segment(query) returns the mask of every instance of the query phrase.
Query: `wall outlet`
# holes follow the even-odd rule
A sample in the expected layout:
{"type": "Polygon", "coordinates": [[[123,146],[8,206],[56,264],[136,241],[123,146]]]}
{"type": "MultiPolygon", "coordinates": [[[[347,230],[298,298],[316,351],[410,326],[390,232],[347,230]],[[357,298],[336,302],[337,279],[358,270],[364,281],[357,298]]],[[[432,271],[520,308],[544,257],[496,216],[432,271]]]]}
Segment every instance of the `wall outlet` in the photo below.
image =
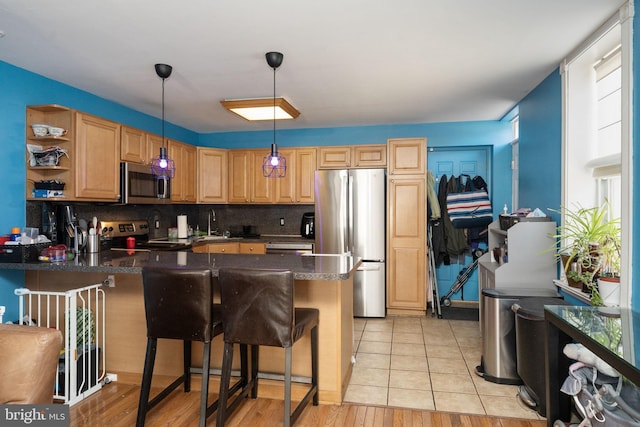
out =
{"type": "Polygon", "coordinates": [[[4,315],[6,310],[6,306],[0,306],[0,323],[4,322],[3,321],[3,315],[4,315]]]}
{"type": "Polygon", "coordinates": [[[118,378],[117,374],[113,373],[107,373],[105,377],[105,383],[107,384],[111,382],[115,382],[119,379],[118,378]]]}
{"type": "Polygon", "coordinates": [[[284,226],[285,225],[285,221],[283,217],[281,217],[280,220],[280,226],[284,226]]]}
{"type": "Polygon", "coordinates": [[[113,275],[108,275],[107,279],[104,280],[103,283],[105,286],[110,287],[115,287],[115,276],[113,275]]]}
{"type": "Polygon", "coordinates": [[[160,220],[156,219],[154,223],[154,225],[155,229],[159,229],[160,227],[160,220]]]}

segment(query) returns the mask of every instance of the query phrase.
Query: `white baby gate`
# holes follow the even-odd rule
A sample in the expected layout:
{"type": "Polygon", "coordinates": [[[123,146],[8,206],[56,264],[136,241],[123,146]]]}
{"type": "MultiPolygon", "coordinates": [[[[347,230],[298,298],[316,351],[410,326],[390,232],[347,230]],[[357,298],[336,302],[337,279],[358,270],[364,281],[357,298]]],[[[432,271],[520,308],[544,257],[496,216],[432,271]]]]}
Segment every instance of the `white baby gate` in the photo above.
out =
{"type": "Polygon", "coordinates": [[[13,291],[19,298],[19,317],[24,324],[58,329],[63,332],[64,342],[64,349],[60,354],[54,390],[54,399],[72,405],[99,390],[106,375],[105,362],[105,295],[101,283],[76,289],[60,292],[32,291],[26,288],[20,288],[13,291]]]}

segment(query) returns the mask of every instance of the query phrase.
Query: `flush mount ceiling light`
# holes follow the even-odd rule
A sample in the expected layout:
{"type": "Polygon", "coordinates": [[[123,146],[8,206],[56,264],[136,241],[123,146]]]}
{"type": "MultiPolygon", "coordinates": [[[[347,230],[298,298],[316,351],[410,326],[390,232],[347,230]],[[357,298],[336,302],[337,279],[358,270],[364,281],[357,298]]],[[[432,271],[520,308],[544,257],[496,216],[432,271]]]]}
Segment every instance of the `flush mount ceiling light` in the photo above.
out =
{"type": "MultiPolygon", "coordinates": [[[[221,105],[228,110],[240,116],[245,119],[250,121],[273,120],[274,116],[274,98],[258,98],[256,99],[248,99],[226,100],[221,101],[221,105]]],[[[296,119],[301,113],[284,98],[275,98],[275,120],[296,119]]]]}
{"type": "Polygon", "coordinates": [[[163,180],[167,182],[175,175],[175,164],[173,160],[168,157],[165,145],[165,92],[164,87],[166,78],[170,76],[172,72],[172,66],[165,64],[155,64],[155,69],[157,74],[162,80],[162,144],[159,155],[151,160],[151,170],[158,180],[163,180]]]}

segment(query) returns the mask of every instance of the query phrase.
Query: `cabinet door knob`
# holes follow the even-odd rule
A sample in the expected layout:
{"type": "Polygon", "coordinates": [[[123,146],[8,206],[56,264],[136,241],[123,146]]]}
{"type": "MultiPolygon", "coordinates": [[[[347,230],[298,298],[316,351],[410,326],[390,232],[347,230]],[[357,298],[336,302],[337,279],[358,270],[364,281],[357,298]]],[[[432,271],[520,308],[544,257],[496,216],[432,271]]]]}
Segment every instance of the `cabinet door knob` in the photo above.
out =
{"type": "Polygon", "coordinates": [[[224,252],[225,252],[226,249],[224,248],[223,247],[221,251],[224,252]]]}

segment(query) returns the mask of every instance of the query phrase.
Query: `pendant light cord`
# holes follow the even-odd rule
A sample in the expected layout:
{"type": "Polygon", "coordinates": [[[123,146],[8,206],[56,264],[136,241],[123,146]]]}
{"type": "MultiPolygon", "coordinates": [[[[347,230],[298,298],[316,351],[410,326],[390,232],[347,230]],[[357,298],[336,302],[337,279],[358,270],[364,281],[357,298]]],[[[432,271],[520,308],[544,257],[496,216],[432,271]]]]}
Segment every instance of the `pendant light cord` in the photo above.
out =
{"type": "Polygon", "coordinates": [[[164,149],[165,143],[165,78],[162,78],[162,146],[164,149]]]}
{"type": "Polygon", "coordinates": [[[273,143],[276,144],[276,66],[272,69],[274,70],[273,77],[273,143]]]}

